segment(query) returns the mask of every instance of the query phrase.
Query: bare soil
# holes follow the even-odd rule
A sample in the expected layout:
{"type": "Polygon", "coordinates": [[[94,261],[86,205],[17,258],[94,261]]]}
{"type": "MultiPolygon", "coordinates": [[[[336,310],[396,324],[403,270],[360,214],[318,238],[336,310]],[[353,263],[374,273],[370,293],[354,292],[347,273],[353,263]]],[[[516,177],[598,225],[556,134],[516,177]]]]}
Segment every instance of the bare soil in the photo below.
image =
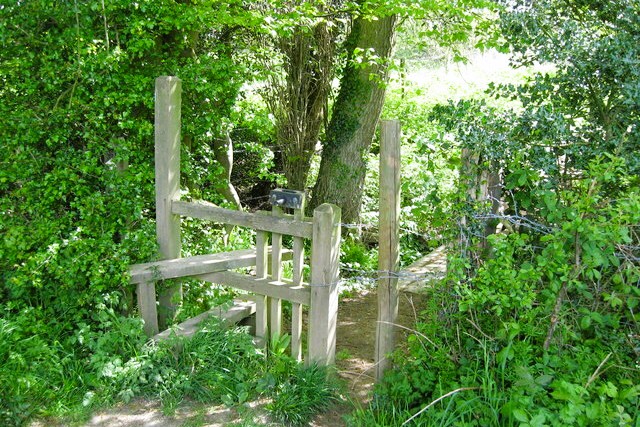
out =
{"type": "MultiPolygon", "coordinates": [[[[337,355],[336,366],[339,376],[344,379],[351,404],[345,404],[328,413],[320,415],[314,422],[312,426],[345,426],[343,417],[353,411],[354,407],[366,407],[371,399],[373,393],[375,381],[375,355],[377,308],[377,294],[373,291],[365,291],[350,298],[342,299],[339,306],[336,349],[337,355]]],[[[398,318],[398,332],[397,339],[399,343],[403,342],[415,324],[417,314],[423,306],[425,299],[423,295],[402,292],[400,296],[398,318]]]]}

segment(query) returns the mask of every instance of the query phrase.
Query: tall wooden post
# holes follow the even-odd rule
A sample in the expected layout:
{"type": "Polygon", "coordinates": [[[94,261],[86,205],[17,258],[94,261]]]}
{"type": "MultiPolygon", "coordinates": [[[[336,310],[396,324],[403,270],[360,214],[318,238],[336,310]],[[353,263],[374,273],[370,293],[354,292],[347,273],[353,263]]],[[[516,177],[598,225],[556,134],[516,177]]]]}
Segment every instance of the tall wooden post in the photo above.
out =
{"type": "MultiPolygon", "coordinates": [[[[180,222],[179,216],[172,213],[172,202],[180,198],[180,138],[181,116],[181,81],[178,77],[164,76],[156,78],[155,99],[155,173],[156,195],[156,229],[160,255],[162,259],[170,259],[179,258],[181,253],[180,222]]],[[[166,329],[168,321],[175,314],[177,302],[182,299],[182,284],[177,284],[163,290],[159,296],[159,310],[158,317],[160,330],[166,329]]]]}
{"type": "Polygon", "coordinates": [[[398,310],[398,303],[397,274],[399,263],[399,225],[400,203],[400,122],[396,120],[381,121],[380,164],[379,241],[379,266],[380,276],[378,280],[378,318],[376,336],[376,380],[381,379],[384,373],[390,366],[390,361],[386,356],[394,350],[395,342],[395,326],[398,310]]]}
{"type": "Polygon", "coordinates": [[[308,362],[314,362],[323,365],[332,364],[335,360],[335,349],[338,303],[338,290],[341,226],[341,212],[339,207],[331,204],[323,204],[314,210],[311,262],[311,298],[309,312],[309,336],[308,349],[309,353],[308,362]]]}

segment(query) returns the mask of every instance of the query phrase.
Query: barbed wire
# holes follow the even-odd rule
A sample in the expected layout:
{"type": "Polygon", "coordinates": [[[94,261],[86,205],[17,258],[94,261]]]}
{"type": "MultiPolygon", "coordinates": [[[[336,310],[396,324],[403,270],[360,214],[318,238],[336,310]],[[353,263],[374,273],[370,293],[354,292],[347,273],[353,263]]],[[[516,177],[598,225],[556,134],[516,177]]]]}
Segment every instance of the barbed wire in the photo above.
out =
{"type": "MultiPolygon", "coordinates": [[[[548,235],[558,231],[559,229],[540,223],[521,215],[491,214],[478,214],[473,216],[474,219],[483,220],[490,220],[488,219],[507,221],[516,226],[527,228],[541,234],[548,235]]],[[[617,251],[613,254],[619,259],[633,262],[640,262],[640,245],[616,244],[617,251]]],[[[458,222],[459,231],[461,236],[474,237],[479,239],[486,240],[487,236],[478,231],[473,230],[473,228],[458,222]]],[[[399,230],[404,233],[420,237],[426,240],[441,239],[442,236],[431,234],[422,233],[406,228],[399,227],[399,230]]],[[[354,229],[377,229],[377,225],[367,224],[353,224],[345,223],[341,226],[354,229]]],[[[545,246],[531,245],[528,247],[535,250],[543,250],[545,246]]],[[[458,243],[462,246],[471,247],[470,242],[464,242],[462,238],[458,243]]]]}
{"type": "Polygon", "coordinates": [[[363,270],[346,267],[341,267],[340,270],[353,273],[357,273],[363,275],[357,277],[368,277],[376,280],[381,279],[399,279],[415,281],[423,279],[429,279],[440,278],[444,276],[444,272],[437,272],[429,271],[421,273],[406,271],[372,270],[363,270]]]}
{"type": "MultiPolygon", "coordinates": [[[[396,279],[403,280],[409,283],[421,282],[428,283],[436,280],[440,280],[445,277],[445,273],[435,272],[419,273],[384,271],[371,271],[347,269],[352,272],[359,272],[367,275],[340,277],[337,281],[319,284],[307,283],[305,284],[311,287],[327,287],[345,285],[351,284],[353,282],[376,284],[379,280],[392,279],[396,279]]],[[[345,270],[344,268],[341,268],[341,272],[345,270]]]]}
{"type": "Polygon", "coordinates": [[[509,222],[516,226],[529,228],[542,234],[550,234],[558,230],[556,229],[532,220],[529,218],[517,214],[513,215],[499,214],[488,213],[484,214],[479,214],[473,215],[473,218],[477,220],[497,220],[509,222]]]}

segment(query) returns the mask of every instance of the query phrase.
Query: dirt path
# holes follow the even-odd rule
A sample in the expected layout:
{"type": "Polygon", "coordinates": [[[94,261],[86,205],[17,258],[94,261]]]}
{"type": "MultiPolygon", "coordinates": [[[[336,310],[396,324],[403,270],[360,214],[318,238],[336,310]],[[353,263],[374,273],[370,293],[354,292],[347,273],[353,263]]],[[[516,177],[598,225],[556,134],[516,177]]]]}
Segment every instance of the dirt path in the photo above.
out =
{"type": "MultiPolygon", "coordinates": [[[[339,305],[336,350],[336,366],[339,376],[345,380],[348,394],[353,404],[367,406],[372,394],[375,374],[374,363],[377,311],[377,296],[374,289],[368,291],[364,290],[352,296],[342,298],[339,305]]],[[[158,403],[144,400],[136,401],[94,414],[90,421],[85,424],[86,427],[221,427],[233,424],[242,425],[247,417],[234,409],[230,409],[224,406],[184,405],[178,409],[174,416],[164,416],[158,403]]],[[[422,291],[430,280],[441,277],[445,268],[444,248],[439,248],[403,271],[404,278],[399,281],[400,295],[398,319],[399,331],[398,342],[402,342],[415,323],[417,314],[424,307],[425,299],[422,291]]],[[[317,417],[311,425],[315,427],[336,427],[346,425],[342,418],[354,409],[350,403],[344,403],[317,417]]],[[[266,416],[261,416],[260,406],[262,402],[253,402],[251,409],[252,415],[258,414],[252,425],[269,425],[266,416]]],[[[32,427],[49,426],[54,424],[48,423],[33,423],[32,427]]]]}
{"type": "MultiPolygon", "coordinates": [[[[366,406],[371,398],[375,380],[375,352],[377,309],[377,295],[374,289],[367,291],[363,291],[349,298],[342,298],[339,307],[336,348],[337,356],[336,365],[339,375],[348,383],[348,391],[354,404],[366,406]]],[[[397,321],[398,325],[398,333],[397,342],[403,342],[414,326],[419,313],[425,306],[424,290],[431,280],[436,280],[442,277],[446,269],[446,256],[444,247],[440,247],[402,271],[398,286],[401,291],[397,321]]],[[[320,416],[315,426],[337,426],[344,425],[341,416],[349,413],[354,408],[346,407],[339,418],[326,419],[320,416]]]]}

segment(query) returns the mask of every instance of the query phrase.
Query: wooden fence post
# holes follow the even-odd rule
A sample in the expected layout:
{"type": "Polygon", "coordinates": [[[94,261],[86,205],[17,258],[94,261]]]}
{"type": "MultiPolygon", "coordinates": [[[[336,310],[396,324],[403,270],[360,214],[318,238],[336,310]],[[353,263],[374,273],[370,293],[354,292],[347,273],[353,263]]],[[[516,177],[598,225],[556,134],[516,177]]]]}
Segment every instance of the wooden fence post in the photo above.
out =
{"type": "MultiPolygon", "coordinates": [[[[282,304],[280,299],[272,297],[268,299],[269,301],[269,334],[272,342],[281,335],[282,317],[282,304]]],[[[272,233],[271,275],[273,282],[280,282],[282,278],[282,234],[278,233],[272,233]]],[[[284,214],[283,209],[277,206],[272,206],[272,215],[275,217],[282,217],[284,214]]]]}
{"type": "MultiPolygon", "coordinates": [[[[268,235],[266,231],[256,230],[256,279],[265,279],[268,274],[268,257],[267,253],[268,239],[268,235]]],[[[262,340],[263,345],[267,345],[268,319],[267,297],[265,295],[255,294],[256,308],[256,337],[262,340]]]]}
{"type": "MultiPolygon", "coordinates": [[[[172,213],[172,202],[180,198],[180,138],[181,116],[181,81],[178,77],[163,76],[156,79],[155,96],[155,173],[156,195],[156,229],[160,255],[162,259],[168,259],[179,258],[181,253],[180,222],[179,216],[172,213]]],[[[175,313],[177,300],[182,300],[182,285],[178,283],[163,290],[159,296],[159,314],[158,318],[160,329],[166,329],[168,321],[175,313]]]]}
{"type": "Polygon", "coordinates": [[[158,323],[158,318],[156,304],[156,293],[155,282],[151,281],[137,284],[136,286],[137,300],[139,313],[144,322],[144,332],[149,338],[155,335],[159,332],[158,323]]]}
{"type": "Polygon", "coordinates": [[[379,266],[380,276],[378,280],[378,319],[376,331],[376,379],[380,380],[390,365],[387,355],[394,350],[395,342],[395,326],[398,310],[397,274],[399,262],[399,225],[400,203],[400,122],[396,120],[386,120],[381,122],[380,163],[379,240],[379,266]]]}
{"type": "Polygon", "coordinates": [[[339,207],[329,204],[323,204],[314,210],[311,262],[311,292],[309,314],[308,364],[313,362],[323,365],[332,364],[335,360],[335,350],[338,303],[338,286],[341,230],[341,212],[339,207]]]}
{"type": "MultiPolygon", "coordinates": [[[[291,327],[291,357],[298,361],[302,360],[302,328],[303,324],[302,319],[303,311],[302,304],[292,302],[291,327]]],[[[299,286],[303,283],[304,255],[304,240],[300,237],[293,237],[293,284],[299,286]]],[[[301,206],[294,210],[294,219],[300,220],[304,220],[305,203],[304,198],[301,206]]]]}

